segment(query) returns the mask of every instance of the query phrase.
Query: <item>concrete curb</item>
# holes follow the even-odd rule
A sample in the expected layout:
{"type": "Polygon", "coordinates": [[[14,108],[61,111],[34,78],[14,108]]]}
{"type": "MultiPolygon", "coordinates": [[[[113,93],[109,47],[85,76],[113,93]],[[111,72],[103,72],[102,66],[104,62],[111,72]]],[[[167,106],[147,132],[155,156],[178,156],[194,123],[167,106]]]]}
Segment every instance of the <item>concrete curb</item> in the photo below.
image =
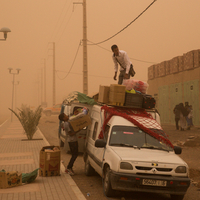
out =
{"type": "MultiPolygon", "coordinates": [[[[71,177],[71,176],[65,173],[65,168],[62,162],[61,163],[61,173],[66,179],[68,183],[71,187],[73,191],[76,195],[77,196],[77,200],[86,200],[86,199],[78,187],[74,181],[71,177]]],[[[38,127],[38,130],[37,130],[43,139],[47,146],[50,146],[49,142],[47,140],[38,127]]]]}

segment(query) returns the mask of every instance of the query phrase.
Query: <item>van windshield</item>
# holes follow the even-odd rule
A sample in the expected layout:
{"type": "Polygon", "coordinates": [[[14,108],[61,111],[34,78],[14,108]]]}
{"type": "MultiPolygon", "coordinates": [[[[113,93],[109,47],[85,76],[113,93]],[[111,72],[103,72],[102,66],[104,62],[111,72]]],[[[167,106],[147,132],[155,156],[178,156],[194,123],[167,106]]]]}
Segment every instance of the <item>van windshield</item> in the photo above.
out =
{"type": "MultiPolygon", "coordinates": [[[[141,148],[155,149],[160,150],[173,151],[173,149],[165,144],[159,141],[142,130],[137,127],[127,126],[113,126],[111,131],[109,145],[112,146],[134,147],[141,148]]],[[[156,130],[152,129],[150,130],[154,131],[156,134],[156,130]]]]}

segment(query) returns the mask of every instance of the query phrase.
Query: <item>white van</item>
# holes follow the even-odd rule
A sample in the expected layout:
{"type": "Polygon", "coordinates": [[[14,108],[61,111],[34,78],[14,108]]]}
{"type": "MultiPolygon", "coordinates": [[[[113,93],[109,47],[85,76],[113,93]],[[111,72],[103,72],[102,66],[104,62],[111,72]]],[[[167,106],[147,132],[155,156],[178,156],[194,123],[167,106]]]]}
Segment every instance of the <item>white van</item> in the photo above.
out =
{"type": "MultiPolygon", "coordinates": [[[[180,154],[182,150],[180,147],[174,147],[174,149],[159,141],[142,130],[126,119],[122,117],[113,115],[106,125],[104,133],[104,139],[98,139],[104,119],[103,112],[100,105],[94,105],[90,112],[92,123],[88,128],[85,144],[86,150],[84,154],[85,168],[85,174],[89,176],[95,171],[104,179],[104,191],[107,196],[112,196],[114,190],[129,191],[135,191],[171,194],[171,199],[182,200],[190,184],[188,165],[176,154],[180,154]]],[[[160,124],[160,118],[158,113],[154,110],[148,110],[147,112],[151,114],[154,119],[148,119],[156,121],[160,124]]],[[[151,125],[149,125],[149,129],[157,131],[152,129],[151,125]]]]}

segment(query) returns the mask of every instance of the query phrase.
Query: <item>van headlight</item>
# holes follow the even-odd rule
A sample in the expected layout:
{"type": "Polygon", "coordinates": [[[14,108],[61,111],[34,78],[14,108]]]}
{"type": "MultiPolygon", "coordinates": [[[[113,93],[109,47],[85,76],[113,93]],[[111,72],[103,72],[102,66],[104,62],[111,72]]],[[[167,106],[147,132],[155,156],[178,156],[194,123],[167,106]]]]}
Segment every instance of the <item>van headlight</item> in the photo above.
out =
{"type": "Polygon", "coordinates": [[[186,173],[187,171],[187,170],[185,166],[178,166],[175,171],[177,173],[186,173]]]}
{"type": "Polygon", "coordinates": [[[121,162],[120,165],[120,169],[131,170],[133,170],[133,167],[130,163],[126,162],[121,162]]]}

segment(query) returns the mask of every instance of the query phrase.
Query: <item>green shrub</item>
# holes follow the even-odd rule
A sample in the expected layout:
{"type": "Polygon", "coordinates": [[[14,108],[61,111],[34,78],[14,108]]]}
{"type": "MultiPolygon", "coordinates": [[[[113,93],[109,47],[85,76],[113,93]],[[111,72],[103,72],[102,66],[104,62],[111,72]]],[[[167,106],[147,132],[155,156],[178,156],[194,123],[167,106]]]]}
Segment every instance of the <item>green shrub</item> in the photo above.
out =
{"type": "Polygon", "coordinates": [[[29,106],[23,105],[22,104],[21,109],[17,109],[19,110],[19,114],[16,113],[16,112],[9,108],[9,110],[10,110],[16,115],[24,129],[26,135],[29,140],[31,140],[32,139],[34,134],[37,130],[37,127],[39,123],[39,121],[41,117],[42,110],[41,106],[37,106],[39,107],[34,110],[36,111],[31,110],[29,106]]]}

